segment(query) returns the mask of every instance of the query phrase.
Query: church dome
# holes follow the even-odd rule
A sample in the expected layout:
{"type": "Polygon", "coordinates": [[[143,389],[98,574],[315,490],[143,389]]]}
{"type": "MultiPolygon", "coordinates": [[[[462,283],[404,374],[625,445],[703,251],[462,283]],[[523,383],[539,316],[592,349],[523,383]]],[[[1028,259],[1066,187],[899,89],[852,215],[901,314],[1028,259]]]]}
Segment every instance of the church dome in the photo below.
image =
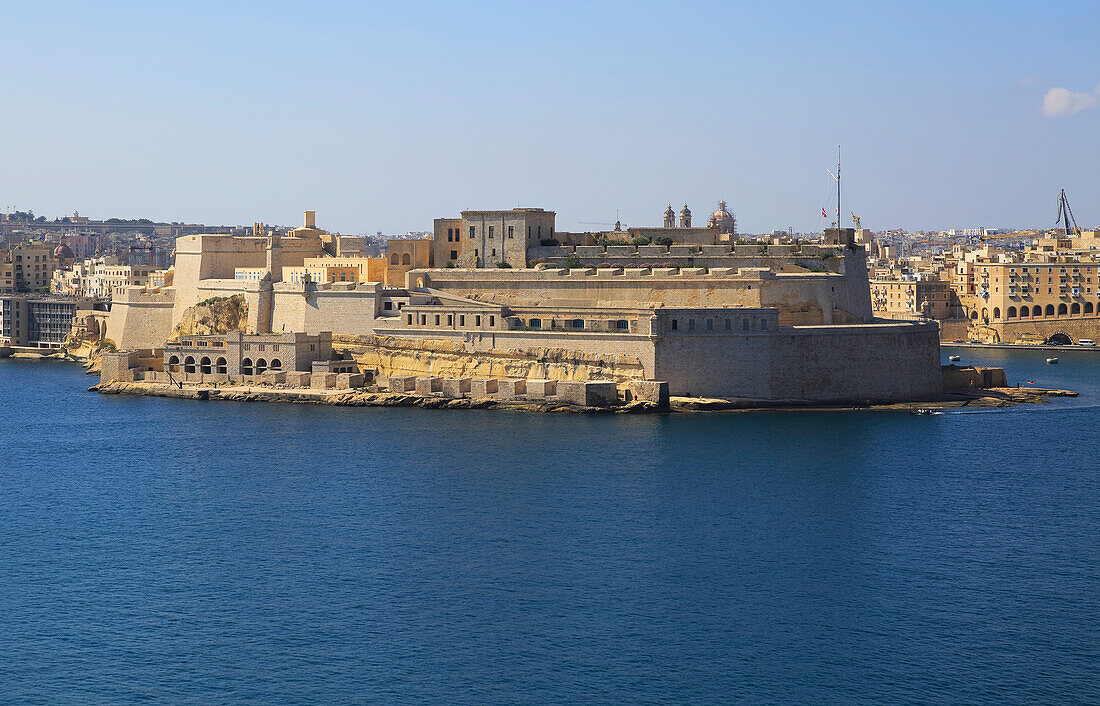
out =
{"type": "Polygon", "coordinates": [[[75,258],[76,256],[74,252],[67,244],[61,243],[55,249],[53,255],[58,258],[75,258]]]}

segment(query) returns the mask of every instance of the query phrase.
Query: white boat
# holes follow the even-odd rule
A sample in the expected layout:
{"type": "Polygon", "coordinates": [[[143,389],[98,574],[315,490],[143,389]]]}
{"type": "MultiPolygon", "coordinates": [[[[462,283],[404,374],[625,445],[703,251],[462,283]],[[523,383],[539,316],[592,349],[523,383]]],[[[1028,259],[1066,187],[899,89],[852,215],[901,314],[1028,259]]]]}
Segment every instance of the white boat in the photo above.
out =
{"type": "Polygon", "coordinates": [[[961,359],[959,355],[951,355],[947,358],[952,362],[957,362],[961,359]]]}
{"type": "Polygon", "coordinates": [[[1057,364],[1060,360],[1056,357],[1050,357],[1052,358],[1047,358],[1046,361],[1049,364],[1057,364]]]}

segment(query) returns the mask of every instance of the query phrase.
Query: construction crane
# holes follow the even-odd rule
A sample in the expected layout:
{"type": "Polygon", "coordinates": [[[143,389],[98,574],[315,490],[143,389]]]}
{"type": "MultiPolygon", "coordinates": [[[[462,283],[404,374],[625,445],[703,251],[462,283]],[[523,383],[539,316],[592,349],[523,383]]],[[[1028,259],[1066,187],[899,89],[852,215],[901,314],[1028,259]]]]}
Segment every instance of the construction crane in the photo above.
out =
{"type": "Polygon", "coordinates": [[[860,218],[855,215],[854,212],[850,211],[850,214],[854,222],[857,231],[861,229],[860,218]]]}
{"type": "Polygon", "coordinates": [[[1056,222],[1063,221],[1064,225],[1065,235],[1068,239],[1071,235],[1079,237],[1081,232],[1077,225],[1070,208],[1064,188],[1060,192],[1058,211],[1056,222]],[[1070,226],[1072,221],[1072,233],[1070,226]]]}

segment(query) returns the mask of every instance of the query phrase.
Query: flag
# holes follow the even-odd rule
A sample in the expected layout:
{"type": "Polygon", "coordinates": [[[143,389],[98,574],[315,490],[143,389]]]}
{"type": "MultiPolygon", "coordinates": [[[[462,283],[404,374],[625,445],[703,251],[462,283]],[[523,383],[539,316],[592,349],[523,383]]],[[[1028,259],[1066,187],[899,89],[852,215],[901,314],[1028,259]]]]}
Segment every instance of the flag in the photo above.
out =
{"type": "Polygon", "coordinates": [[[822,207],[822,217],[824,218],[828,218],[828,215],[824,207],[822,207]]]}

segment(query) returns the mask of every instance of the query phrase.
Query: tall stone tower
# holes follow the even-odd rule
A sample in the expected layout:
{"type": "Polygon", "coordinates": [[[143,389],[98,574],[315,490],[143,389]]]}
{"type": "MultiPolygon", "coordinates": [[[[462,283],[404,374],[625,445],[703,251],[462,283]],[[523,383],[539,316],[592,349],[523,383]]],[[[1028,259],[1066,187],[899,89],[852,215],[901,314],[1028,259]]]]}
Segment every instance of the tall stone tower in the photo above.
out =
{"type": "Polygon", "coordinates": [[[680,223],[681,227],[686,228],[691,228],[691,219],[692,215],[690,210],[686,202],[680,212],[680,223]]]}
{"type": "Polygon", "coordinates": [[[282,258],[281,237],[277,230],[273,230],[268,239],[266,250],[266,265],[271,282],[280,282],[282,274],[282,258]]]}
{"type": "Polygon", "coordinates": [[[675,227],[675,213],[672,208],[670,203],[664,214],[664,228],[671,228],[675,227]]]}

